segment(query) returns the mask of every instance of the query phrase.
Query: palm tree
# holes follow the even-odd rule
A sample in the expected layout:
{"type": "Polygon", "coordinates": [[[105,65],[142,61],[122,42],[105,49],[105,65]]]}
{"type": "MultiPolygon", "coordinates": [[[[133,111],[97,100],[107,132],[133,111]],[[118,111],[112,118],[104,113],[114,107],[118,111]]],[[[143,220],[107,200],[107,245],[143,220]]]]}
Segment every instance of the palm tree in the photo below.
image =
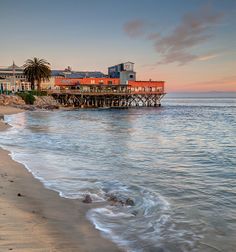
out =
{"type": "Polygon", "coordinates": [[[35,83],[37,83],[37,86],[38,90],[41,90],[41,82],[44,81],[49,80],[49,78],[51,75],[50,63],[43,59],[41,59],[34,57],[35,58],[31,59],[26,60],[26,61],[23,67],[24,67],[24,75],[25,75],[27,80],[31,83],[31,89],[34,90],[35,88],[35,83]]]}

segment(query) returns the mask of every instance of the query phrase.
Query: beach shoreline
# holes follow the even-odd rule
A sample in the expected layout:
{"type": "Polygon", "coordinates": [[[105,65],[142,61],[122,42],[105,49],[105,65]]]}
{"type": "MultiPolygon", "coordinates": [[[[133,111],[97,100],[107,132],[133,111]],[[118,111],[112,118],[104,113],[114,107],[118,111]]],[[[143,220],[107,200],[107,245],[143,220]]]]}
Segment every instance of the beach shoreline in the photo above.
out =
{"type": "MultiPolygon", "coordinates": [[[[114,243],[102,237],[99,231],[95,229],[91,223],[86,218],[86,212],[91,208],[92,204],[85,204],[78,200],[68,199],[60,197],[58,193],[45,188],[43,184],[38,180],[21,164],[16,162],[10,157],[9,152],[0,148],[0,192],[1,196],[0,213],[0,245],[1,251],[7,251],[11,250],[21,252],[37,252],[35,251],[52,252],[60,251],[62,252],[99,251],[103,252],[122,251],[114,243]]],[[[18,113],[24,111],[11,107],[0,106],[0,114],[5,115],[18,113]]],[[[9,126],[4,121],[0,121],[0,131],[7,130],[9,126]]]]}

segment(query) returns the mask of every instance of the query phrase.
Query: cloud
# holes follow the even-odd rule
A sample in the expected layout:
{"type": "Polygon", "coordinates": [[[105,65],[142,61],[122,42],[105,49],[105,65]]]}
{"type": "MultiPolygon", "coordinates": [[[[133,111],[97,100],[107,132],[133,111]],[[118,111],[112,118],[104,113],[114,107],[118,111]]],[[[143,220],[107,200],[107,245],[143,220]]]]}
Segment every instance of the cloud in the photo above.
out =
{"type": "Polygon", "coordinates": [[[187,91],[198,91],[203,92],[201,91],[214,92],[218,91],[223,92],[236,92],[236,75],[231,75],[227,76],[223,76],[218,78],[208,80],[204,80],[196,82],[191,82],[180,85],[182,86],[182,90],[187,91]]]}
{"type": "Polygon", "coordinates": [[[150,40],[157,40],[161,38],[160,34],[158,33],[151,33],[147,35],[147,39],[150,40]]]}
{"type": "Polygon", "coordinates": [[[176,62],[180,64],[178,65],[184,65],[189,62],[192,61],[196,60],[199,57],[186,51],[179,51],[175,50],[177,51],[172,51],[165,53],[162,54],[162,59],[156,64],[167,64],[176,62]]]}
{"type": "Polygon", "coordinates": [[[207,53],[209,54],[202,55],[197,58],[198,61],[207,61],[211,59],[217,58],[217,57],[221,56],[221,53],[207,53]]]}
{"type": "Polygon", "coordinates": [[[198,82],[196,83],[192,83],[189,85],[196,85],[200,86],[198,85],[209,86],[215,86],[219,85],[222,86],[227,85],[231,85],[235,87],[236,87],[236,75],[231,75],[233,76],[226,76],[222,78],[209,81],[198,82]]]}
{"type": "Polygon", "coordinates": [[[124,31],[129,37],[134,38],[142,36],[145,32],[146,22],[140,19],[135,19],[137,20],[132,20],[124,24],[123,29],[124,31]]]}
{"type": "Polygon", "coordinates": [[[156,51],[161,55],[162,59],[159,63],[171,63],[176,62],[182,65],[194,60],[199,59],[199,56],[190,51],[193,49],[193,48],[209,40],[213,36],[211,28],[215,25],[220,21],[222,17],[222,13],[214,13],[208,9],[204,9],[206,10],[201,10],[194,13],[190,13],[184,16],[181,22],[171,33],[161,37],[153,40],[156,51]]]}
{"type": "Polygon", "coordinates": [[[210,6],[203,6],[205,7],[193,12],[185,14],[178,25],[170,32],[166,34],[161,34],[155,31],[149,32],[147,31],[152,28],[148,23],[138,19],[136,20],[130,21],[124,25],[124,30],[129,37],[136,38],[145,35],[146,40],[152,41],[154,47],[156,51],[161,57],[157,64],[161,64],[178,63],[179,65],[183,65],[189,62],[196,61],[194,60],[205,61],[216,57],[219,55],[207,53],[201,55],[194,53],[194,49],[198,46],[210,40],[213,36],[213,27],[219,24],[222,19],[223,15],[222,13],[217,13],[208,7],[210,6]]]}

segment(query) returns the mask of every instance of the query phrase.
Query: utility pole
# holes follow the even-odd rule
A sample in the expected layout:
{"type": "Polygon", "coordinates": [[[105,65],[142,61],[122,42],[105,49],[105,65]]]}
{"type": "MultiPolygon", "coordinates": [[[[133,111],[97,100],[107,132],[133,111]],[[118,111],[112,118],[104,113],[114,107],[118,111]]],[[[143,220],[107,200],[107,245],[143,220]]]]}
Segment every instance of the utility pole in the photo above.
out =
{"type": "Polygon", "coordinates": [[[16,88],[15,75],[15,64],[13,60],[13,82],[14,90],[14,94],[16,92],[16,88]]]}

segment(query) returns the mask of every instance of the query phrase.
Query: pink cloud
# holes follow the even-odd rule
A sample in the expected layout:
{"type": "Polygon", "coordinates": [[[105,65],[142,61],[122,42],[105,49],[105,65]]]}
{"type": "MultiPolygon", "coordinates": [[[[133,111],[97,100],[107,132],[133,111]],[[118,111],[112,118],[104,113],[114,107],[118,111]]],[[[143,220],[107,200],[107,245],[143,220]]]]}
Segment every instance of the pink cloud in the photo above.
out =
{"type": "Polygon", "coordinates": [[[223,85],[221,86],[226,85],[231,85],[235,87],[236,89],[236,75],[232,75],[234,76],[227,76],[222,78],[209,81],[208,81],[199,82],[190,84],[188,85],[193,85],[197,86],[196,85],[208,86],[223,85]]]}
{"type": "Polygon", "coordinates": [[[171,63],[176,62],[182,65],[199,58],[199,56],[192,52],[194,47],[202,44],[211,39],[213,35],[212,32],[212,27],[218,23],[222,18],[222,13],[214,13],[208,9],[204,9],[192,13],[186,14],[183,18],[181,22],[172,32],[167,35],[160,38],[154,39],[154,46],[157,52],[161,55],[162,59],[159,63],[171,63]]]}
{"type": "Polygon", "coordinates": [[[209,6],[205,6],[205,7],[191,13],[187,13],[172,31],[167,34],[163,35],[155,31],[150,32],[155,26],[148,23],[142,20],[138,19],[127,22],[123,27],[126,34],[131,38],[135,38],[143,36],[147,40],[151,40],[156,51],[160,56],[161,58],[158,62],[158,64],[162,64],[177,63],[181,65],[197,60],[202,61],[212,59],[216,57],[216,55],[210,55],[210,53],[206,53],[203,55],[199,55],[198,53],[194,53],[194,48],[212,39],[213,35],[213,28],[222,20],[223,14],[214,12],[209,6]]]}
{"type": "Polygon", "coordinates": [[[232,75],[230,76],[226,76],[221,78],[203,81],[195,82],[182,85],[181,89],[178,88],[179,91],[219,91],[232,92],[236,92],[236,75],[232,75]]]}
{"type": "Polygon", "coordinates": [[[202,55],[197,58],[197,60],[202,61],[207,61],[218,57],[222,55],[219,53],[207,53],[209,54],[202,55]]]}
{"type": "Polygon", "coordinates": [[[133,38],[141,36],[145,33],[146,22],[142,20],[138,19],[134,20],[132,20],[124,24],[123,28],[125,33],[130,37],[133,38]]]}

